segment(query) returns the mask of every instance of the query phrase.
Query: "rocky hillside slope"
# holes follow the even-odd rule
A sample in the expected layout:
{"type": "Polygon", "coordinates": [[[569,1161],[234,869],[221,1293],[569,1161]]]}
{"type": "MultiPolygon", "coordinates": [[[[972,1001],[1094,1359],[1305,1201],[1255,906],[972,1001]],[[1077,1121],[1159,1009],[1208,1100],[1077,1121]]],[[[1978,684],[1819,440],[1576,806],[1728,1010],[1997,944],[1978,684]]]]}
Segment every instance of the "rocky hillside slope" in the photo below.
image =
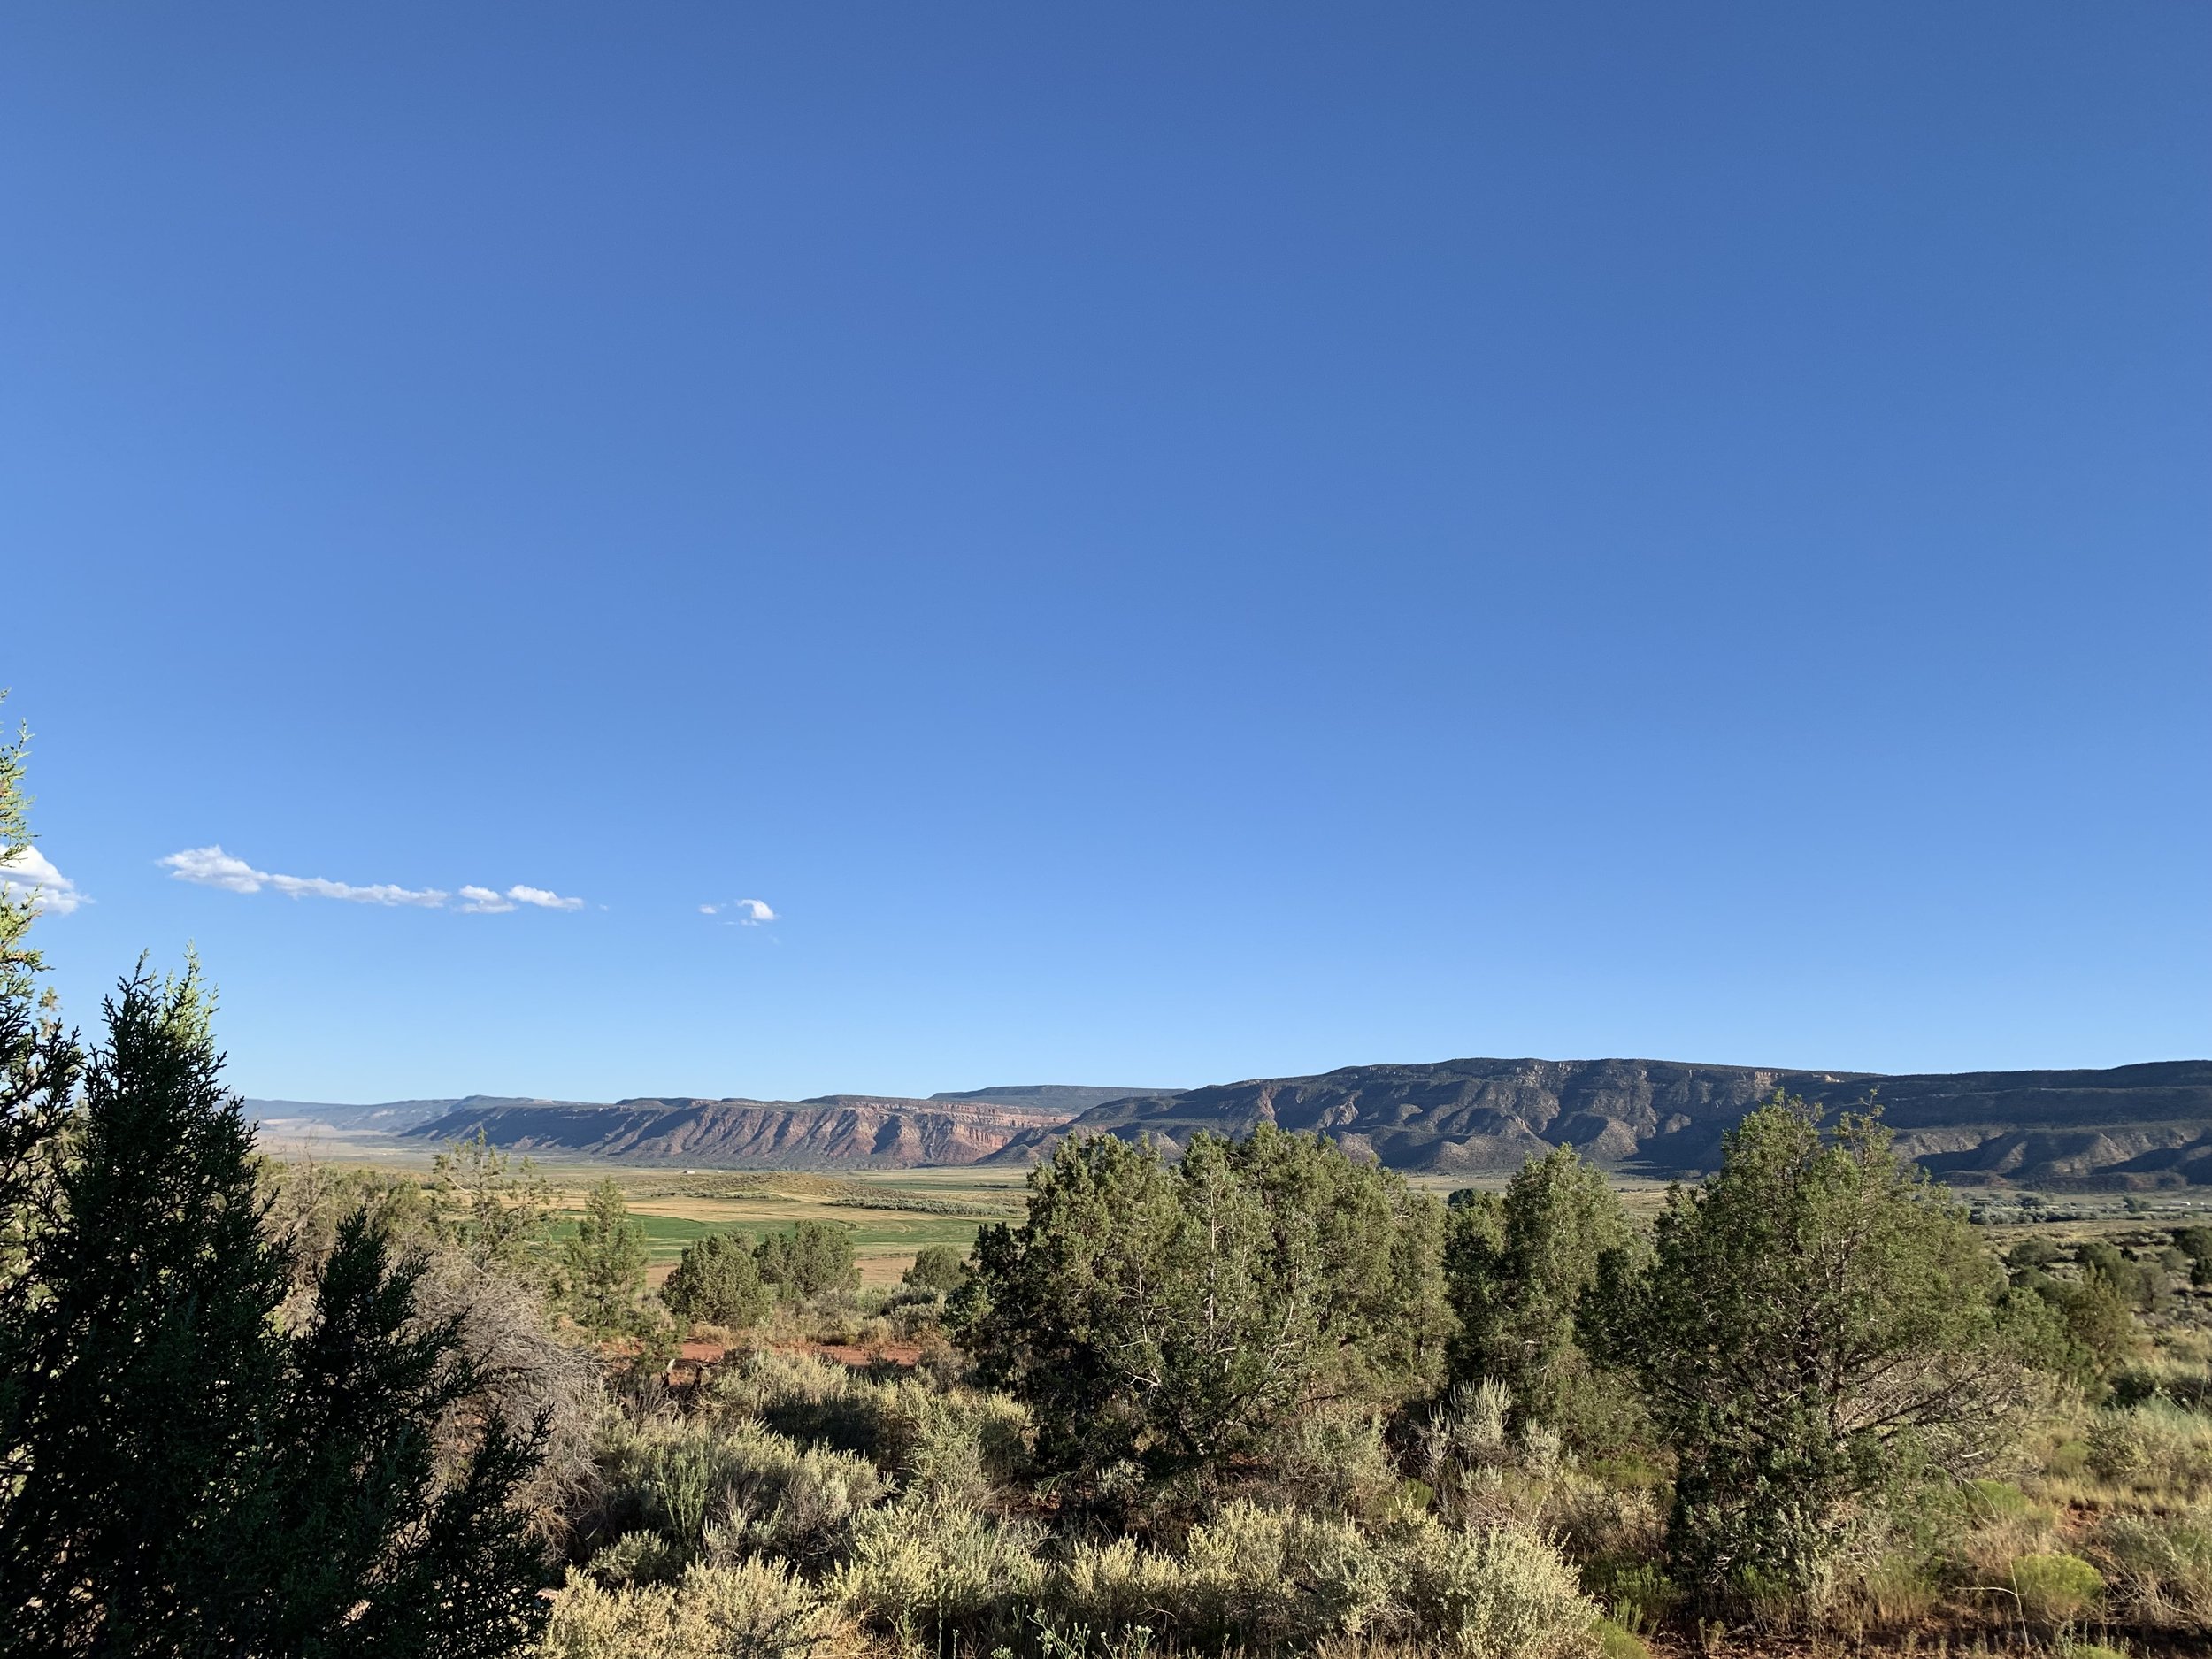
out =
{"type": "Polygon", "coordinates": [[[526,1103],[520,1097],[476,1097],[396,1101],[366,1104],[353,1104],[250,1098],[242,1102],[248,1119],[273,1125],[319,1126],[372,1135],[396,1135],[420,1124],[442,1116],[465,1103],[526,1103]]]}
{"type": "Polygon", "coordinates": [[[2160,1063],[2107,1070],[1888,1076],[1624,1060],[1464,1059],[1426,1064],[1355,1066],[1316,1077],[1263,1079],[1105,1102],[1062,1127],[1029,1132],[989,1156],[991,1163],[1025,1163],[1043,1155],[1066,1133],[1152,1133],[1179,1144],[1199,1129],[1240,1133],[1260,1122],[1320,1133],[1397,1169],[1440,1172],[1509,1171],[1554,1145],[1571,1144],[1594,1159],[1630,1171],[1662,1174],[1701,1172],[1717,1163],[1722,1133],[1778,1088],[1839,1109],[1874,1096],[1908,1153],[1954,1184],[2011,1183],[2054,1187],[2137,1187],[2212,1183],[2212,1062],[2160,1063]]]}
{"type": "Polygon", "coordinates": [[[2107,1070],[1889,1076],[1630,1060],[1463,1059],[1433,1064],[1350,1067],[1320,1076],[1255,1080],[1176,1092],[1049,1085],[999,1087],[920,1099],[840,1094],[799,1102],[656,1097],[603,1104],[486,1097],[342,1109],[290,1106],[300,1114],[342,1110],[359,1116],[358,1126],[434,1142],[484,1131],[495,1143],[533,1153],[756,1169],[1029,1164],[1071,1132],[1156,1134],[1179,1145],[1198,1129],[1239,1133],[1263,1121],[1320,1133],[1396,1169],[1440,1173],[1504,1171],[1559,1143],[1622,1171],[1663,1175],[1701,1172],[1716,1165],[1723,1132],[1778,1087],[1837,1109],[1874,1096],[1908,1152],[1953,1184],[2016,1184],[2056,1190],[2212,1185],[2212,1061],[2165,1062],[2107,1070]]]}
{"type": "Polygon", "coordinates": [[[1074,1090],[1081,1099],[1069,1102],[966,1098],[936,1099],[836,1095],[796,1102],[686,1098],[636,1098],[609,1104],[462,1101],[448,1112],[405,1131],[408,1138],[434,1141],[471,1137],[480,1128],[494,1144],[536,1156],[578,1156],[748,1168],[888,1167],[973,1164],[1000,1150],[1019,1136],[1043,1134],[1067,1123],[1096,1098],[1092,1091],[1074,1090]]]}

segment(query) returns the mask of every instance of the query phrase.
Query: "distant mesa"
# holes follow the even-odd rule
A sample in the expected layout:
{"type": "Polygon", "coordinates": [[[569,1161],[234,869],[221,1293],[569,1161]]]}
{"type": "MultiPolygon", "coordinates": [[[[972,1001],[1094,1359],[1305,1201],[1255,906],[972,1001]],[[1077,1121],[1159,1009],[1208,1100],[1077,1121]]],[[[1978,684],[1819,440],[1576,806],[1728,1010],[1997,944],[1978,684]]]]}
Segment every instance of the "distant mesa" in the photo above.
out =
{"type": "Polygon", "coordinates": [[[494,1103],[472,1100],[399,1133],[424,1140],[466,1138],[480,1129],[498,1144],[526,1152],[752,1168],[908,1167],[976,1164],[1019,1137],[1063,1128],[1102,1094],[1110,1102],[1117,1092],[1071,1089],[1081,1100],[1056,1102],[978,1095],[928,1099],[836,1094],[795,1102],[645,1096],[603,1105],[545,1102],[494,1103]]]}
{"type": "Polygon", "coordinates": [[[2212,1061],[2172,1061],[2099,1070],[1891,1075],[1616,1059],[1585,1061],[1471,1058],[1429,1064],[1354,1066],[1324,1074],[1165,1091],[1064,1085],[1009,1086],[913,1098],[840,1094],[795,1102],[646,1096],[608,1104],[482,1096],[342,1107],[249,1101],[256,1115],[433,1142],[484,1133],[496,1144],[533,1154],[749,1168],[1026,1166],[1071,1133],[1149,1134],[1179,1146],[1200,1130],[1241,1134],[1261,1122],[1320,1133],[1396,1170],[1443,1174],[1507,1171],[1560,1144],[1622,1171],[1663,1176],[1700,1173],[1717,1166],[1723,1133],[1778,1088],[1838,1110],[1874,1095],[1904,1151],[1948,1183],[2124,1190],[2212,1185],[2212,1061]]]}
{"type": "Polygon", "coordinates": [[[1001,1086],[970,1091],[938,1093],[927,1098],[932,1102],[989,1102],[1018,1106],[1029,1105],[1075,1115],[1108,1102],[1136,1096],[1153,1096],[1174,1092],[1152,1088],[1058,1085],[1001,1086]]]}
{"type": "Polygon", "coordinates": [[[525,1103],[522,1097],[472,1096],[393,1102],[363,1105],[250,1098],[243,1102],[248,1117],[268,1125],[319,1125],[356,1133],[396,1133],[446,1114],[466,1102],[499,1105],[525,1103]]]}
{"type": "Polygon", "coordinates": [[[1701,1173],[1717,1166],[1723,1133],[1778,1088],[1837,1110],[1874,1096],[1903,1150],[1949,1183],[2124,1188],[2212,1184],[2212,1061],[2178,1061],[2101,1070],[1908,1075],[1803,1071],[1627,1059],[1571,1061],[1472,1058],[1424,1064],[1356,1066],[1313,1077],[1256,1080],[1104,1102],[1063,1128],[1017,1138],[988,1161],[1019,1164],[1042,1156],[1065,1133],[1150,1133],[1180,1145],[1199,1130],[1243,1133],[1260,1122],[1319,1133],[1405,1171],[1471,1174],[1510,1170],[1555,1145],[1571,1145],[1594,1160],[1626,1171],[1663,1176],[1701,1173]]]}

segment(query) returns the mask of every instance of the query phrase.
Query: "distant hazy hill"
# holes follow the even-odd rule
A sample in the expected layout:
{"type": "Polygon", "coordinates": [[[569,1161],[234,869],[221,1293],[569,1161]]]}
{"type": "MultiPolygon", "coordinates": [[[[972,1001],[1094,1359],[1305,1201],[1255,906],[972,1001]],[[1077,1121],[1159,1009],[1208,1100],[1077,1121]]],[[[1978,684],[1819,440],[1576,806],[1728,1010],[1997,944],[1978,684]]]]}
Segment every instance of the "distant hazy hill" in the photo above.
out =
{"type": "Polygon", "coordinates": [[[2158,1063],[2106,1070],[1889,1076],[1622,1060],[1567,1062],[1471,1058],[1425,1064],[1356,1066],[1314,1077],[1256,1080],[1102,1102],[1062,1128],[1035,1131],[1011,1140],[989,1162],[1033,1161],[1067,1133],[1152,1133],[1179,1144],[1201,1128],[1241,1133],[1261,1121],[1322,1133],[1397,1169],[1440,1171],[1507,1171],[1554,1145],[1571,1144],[1607,1164],[1656,1173],[1699,1172],[1717,1164],[1722,1133],[1778,1088],[1839,1108],[1874,1094],[1906,1151],[1953,1183],[2002,1181],[2049,1186],[2145,1187],[2212,1182],[2212,1061],[2158,1063]]]}
{"type": "MultiPolygon", "coordinates": [[[[396,1133],[450,1111],[464,1102],[458,1098],[448,1098],[357,1104],[257,1099],[244,1101],[247,1116],[257,1121],[314,1123],[358,1132],[396,1133]]],[[[502,1104],[513,1103],[508,1097],[472,1096],[468,1100],[502,1104]]]]}

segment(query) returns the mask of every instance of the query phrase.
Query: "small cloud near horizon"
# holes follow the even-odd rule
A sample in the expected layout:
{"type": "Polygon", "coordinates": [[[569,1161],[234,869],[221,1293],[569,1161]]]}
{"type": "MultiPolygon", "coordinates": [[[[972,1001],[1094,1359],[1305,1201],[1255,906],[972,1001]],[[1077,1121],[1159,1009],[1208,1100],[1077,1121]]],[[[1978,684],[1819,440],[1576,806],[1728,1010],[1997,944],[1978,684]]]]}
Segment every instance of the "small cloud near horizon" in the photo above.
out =
{"type": "MultiPolygon", "coordinates": [[[[174,853],[157,861],[176,879],[249,895],[267,888],[294,898],[313,896],[360,903],[443,909],[451,895],[438,888],[412,889],[392,884],[356,885],[319,877],[301,877],[262,871],[226,852],[219,844],[174,853]]],[[[572,910],[583,908],[581,898],[567,898],[542,888],[516,885],[503,894],[490,888],[465,885],[460,890],[461,903],[452,907],[462,914],[503,914],[524,903],[544,909],[572,910]]]]}
{"type": "Polygon", "coordinates": [[[780,919],[776,912],[764,901],[755,898],[743,898],[722,903],[703,903],[697,908],[702,915],[724,918],[726,925],[757,926],[780,919]]]}
{"type": "Polygon", "coordinates": [[[41,912],[58,916],[67,915],[93,900],[84,894],[34,846],[26,846],[0,860],[0,894],[12,900],[26,901],[41,912]]]}

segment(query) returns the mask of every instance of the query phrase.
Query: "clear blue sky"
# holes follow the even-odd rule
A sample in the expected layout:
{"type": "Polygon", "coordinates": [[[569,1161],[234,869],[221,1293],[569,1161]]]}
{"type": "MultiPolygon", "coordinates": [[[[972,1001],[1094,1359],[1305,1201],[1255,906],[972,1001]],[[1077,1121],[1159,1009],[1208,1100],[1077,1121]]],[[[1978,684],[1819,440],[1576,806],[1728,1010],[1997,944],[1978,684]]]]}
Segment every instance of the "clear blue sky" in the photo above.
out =
{"type": "Polygon", "coordinates": [[[1190,1084],[1394,1058],[1615,1055],[1892,1070],[2100,1064],[2212,1053],[2212,7],[1987,5],[13,6],[0,22],[0,679],[33,728],[42,853],[88,902],[38,928],[78,1018],[142,947],[170,964],[195,940],[225,997],[221,1030],[247,1093],[349,1101],[477,1090],[572,1095],[923,1091],[1017,1081],[1190,1084]],[[311,883],[449,895],[384,905],[311,883]]]}

